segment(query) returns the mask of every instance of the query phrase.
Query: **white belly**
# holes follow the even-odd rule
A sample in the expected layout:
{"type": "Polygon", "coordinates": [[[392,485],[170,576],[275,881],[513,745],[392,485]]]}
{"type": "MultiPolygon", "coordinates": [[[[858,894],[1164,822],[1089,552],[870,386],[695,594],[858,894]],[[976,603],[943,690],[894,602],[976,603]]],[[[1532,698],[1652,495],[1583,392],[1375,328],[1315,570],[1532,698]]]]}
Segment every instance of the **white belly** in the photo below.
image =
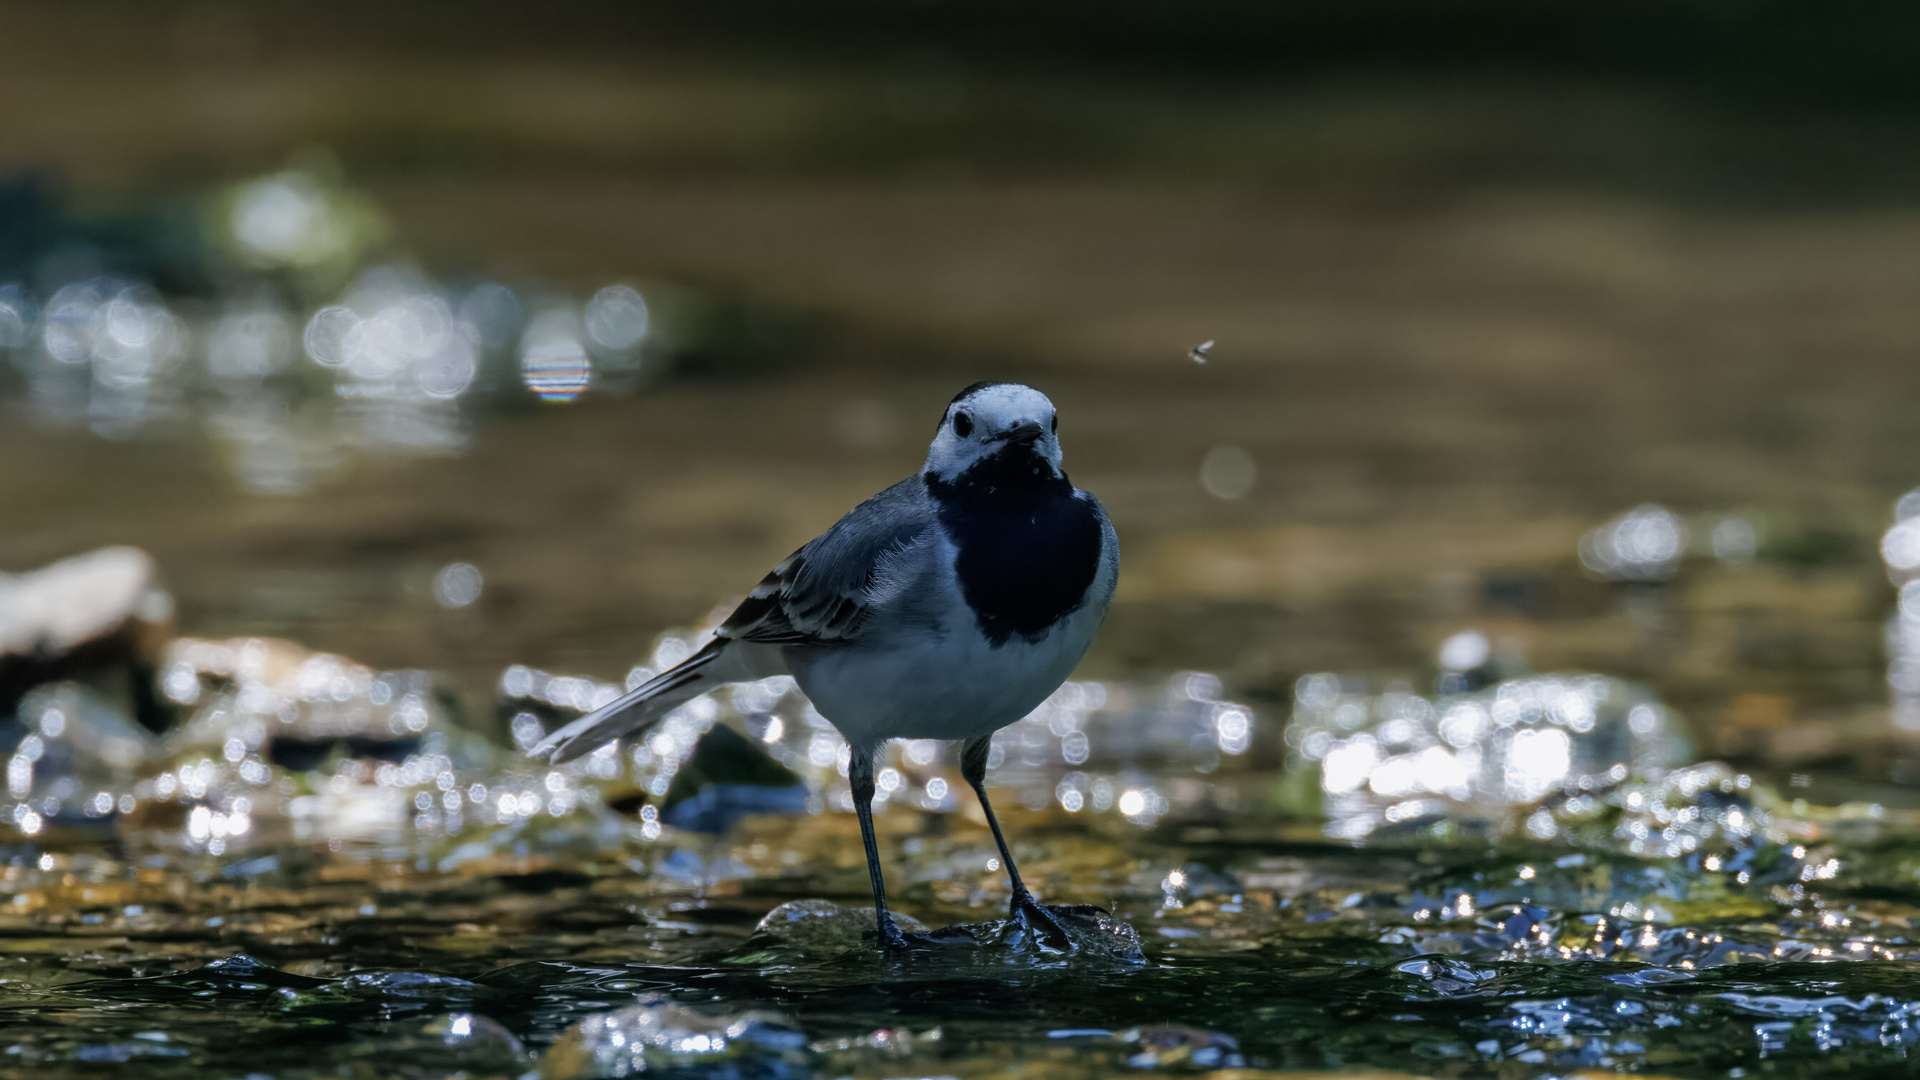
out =
{"type": "Polygon", "coordinates": [[[1086,652],[1105,612],[1082,609],[1055,626],[1037,643],[1016,637],[997,649],[987,642],[971,619],[944,621],[945,631],[903,636],[895,647],[846,649],[788,657],[795,679],[814,705],[856,747],[873,747],[890,738],[962,740],[986,735],[1027,715],[1064,682],[1086,652]]]}

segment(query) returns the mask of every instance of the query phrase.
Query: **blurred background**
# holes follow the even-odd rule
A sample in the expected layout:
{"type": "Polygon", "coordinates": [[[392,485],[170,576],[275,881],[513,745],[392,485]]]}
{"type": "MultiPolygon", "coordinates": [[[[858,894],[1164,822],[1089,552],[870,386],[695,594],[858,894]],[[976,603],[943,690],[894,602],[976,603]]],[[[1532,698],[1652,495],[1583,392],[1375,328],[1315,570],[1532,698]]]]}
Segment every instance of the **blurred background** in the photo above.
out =
{"type": "Polygon", "coordinates": [[[937,0],[0,2],[0,1021],[0,1078],[136,1076],[796,1076],[1176,1076],[1221,1067],[1394,1075],[1909,1075],[1920,1032],[1920,8],[1887,0],[937,0]],[[1124,548],[1117,603],[1076,679],[993,740],[988,775],[1017,857],[997,849],[945,746],[894,744],[877,775],[879,844],[897,911],[974,931],[979,948],[877,968],[844,742],[783,676],[695,698],[644,736],[552,768],[519,749],[691,652],[700,626],[863,498],[916,471],[947,400],[978,379],[1029,381],[1058,404],[1067,469],[1108,506],[1124,548]],[[1006,856],[1049,903],[1081,903],[1073,961],[1039,957],[1007,922],[1006,856]]]}
{"type": "MultiPolygon", "coordinates": [[[[691,627],[862,498],[916,469],[943,403],[976,378],[1028,380],[1058,403],[1070,474],[1110,508],[1126,551],[1120,599],[1083,675],[1127,681],[1198,668],[1276,719],[1312,672],[1428,691],[1533,672],[1594,671],[1639,681],[1674,709],[1697,748],[1810,786],[1920,783],[1917,670],[1899,588],[1920,566],[1920,522],[1902,532],[1903,494],[1920,482],[1920,214],[1920,15],[1897,3],[1271,3],[1026,2],[348,3],[0,4],[0,570],[17,573],[109,543],[151,552],[189,634],[280,636],[384,669],[428,668],[482,702],[515,663],[617,680],[669,629],[691,627]]],[[[1274,722],[1253,740],[1270,764],[1289,753],[1274,722]]]]}

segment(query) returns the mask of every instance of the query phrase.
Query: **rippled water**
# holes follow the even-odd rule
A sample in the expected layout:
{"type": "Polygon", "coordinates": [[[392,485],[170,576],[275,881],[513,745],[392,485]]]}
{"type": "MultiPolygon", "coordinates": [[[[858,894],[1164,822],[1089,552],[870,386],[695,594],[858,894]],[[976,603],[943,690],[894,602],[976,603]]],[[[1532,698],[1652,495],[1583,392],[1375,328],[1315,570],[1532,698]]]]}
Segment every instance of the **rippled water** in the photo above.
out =
{"type": "MultiPolygon", "coordinates": [[[[551,770],[517,751],[696,648],[697,631],[650,636],[749,586],[768,563],[916,461],[922,412],[980,373],[861,364],[858,343],[807,369],[801,323],[687,287],[449,281],[372,255],[370,204],[297,169],[233,185],[218,203],[245,290],[196,299],[94,271],[38,290],[0,281],[0,438],[10,571],[122,538],[159,556],[107,552],[139,599],[117,653],[40,674],[1,720],[0,1075],[444,1077],[1085,1075],[1357,1070],[1426,1075],[1908,1075],[1920,1043],[1920,815],[1913,792],[1920,610],[1920,501],[1884,498],[1911,481],[1877,449],[1826,467],[1856,478],[1839,512],[1764,500],[1771,489],[1845,487],[1803,461],[1747,460],[1748,485],[1706,483],[1656,506],[1671,432],[1631,409],[1572,439],[1526,394],[1504,407],[1415,379],[1395,388],[1219,356],[1129,377],[1041,369],[1067,413],[1074,475],[1109,501],[1127,544],[1126,585],[1088,670],[996,740],[989,779],[1027,881],[1062,911],[1077,953],[1040,956],[1005,922],[1005,869],[945,745],[899,743],[880,769],[879,831],[893,905],[909,919],[969,934],[907,956],[877,950],[841,738],[783,678],[692,701],[645,738],[551,770]],[[1552,451],[1525,475],[1489,463],[1486,430],[1552,451]]],[[[1903,432],[1905,405],[1883,392],[1871,416],[1903,432]]],[[[0,633],[0,649],[36,656],[35,638],[0,633]]]]}
{"type": "MultiPolygon", "coordinates": [[[[14,829],[0,902],[7,1065],[33,1074],[600,1077],[646,1072],[727,1076],[1185,1073],[1226,1068],[1536,1075],[1588,1070],[1825,1075],[1901,1069],[1920,1047],[1920,815],[1874,803],[1812,809],[1725,765],[1684,765],[1661,707],[1608,680],[1526,677],[1447,695],[1346,692],[1331,674],[1302,678],[1287,737],[1324,764],[1274,772],[1247,755],[1259,710],[1219,699],[1219,680],[1193,672],[1156,685],[1073,683],[999,739],[992,778],[1026,878],[1061,912],[1078,947],[1071,957],[1038,954],[1003,919],[1007,890],[990,838],[937,743],[895,746],[878,823],[895,905],[927,926],[968,925],[968,937],[901,956],[877,949],[839,741],[784,679],[744,685],[683,707],[646,742],[543,771],[460,730],[425,674],[372,670],[285,644],[180,640],[169,651],[161,686],[190,716],[165,737],[120,725],[98,693],[67,683],[28,695],[8,771],[14,829]],[[1323,789],[1328,816],[1300,812],[1303,780],[1323,789]]],[[[616,688],[518,666],[503,673],[498,697],[522,743],[616,688]]],[[[669,636],[650,660],[664,665],[693,645],[669,636]]]]}
{"type": "MultiPolygon", "coordinates": [[[[1020,1063],[1065,1075],[1141,1070],[1376,1068],[1426,1074],[1533,1073],[1612,1068],[1700,1076],[1739,1068],[1825,1076],[1901,1066],[1920,1045],[1911,847],[1885,839],[1753,847],[1708,871],[1700,859],[1647,861],[1538,844],[1520,852],[1353,848],[1280,827],[1261,840],[1193,842],[1172,828],[1142,838],[1014,811],[1028,873],[1055,900],[1108,904],[1123,930],[1080,932],[1080,954],[1054,961],[993,943],[889,959],[870,944],[850,820],[835,814],[746,829],[722,840],[630,845],[572,857],[531,836],[450,870],[382,851],[281,849],[234,859],[22,853],[7,874],[6,1055],[35,1072],[111,1067],[130,1075],[614,1075],[670,1067],[704,1075],[982,1074],[1020,1063]],[[668,861],[732,865],[726,882],[698,887],[656,870],[668,861]]],[[[938,817],[909,835],[895,810],[886,852],[903,906],[929,923],[990,921],[1005,897],[982,828],[938,817]]]]}

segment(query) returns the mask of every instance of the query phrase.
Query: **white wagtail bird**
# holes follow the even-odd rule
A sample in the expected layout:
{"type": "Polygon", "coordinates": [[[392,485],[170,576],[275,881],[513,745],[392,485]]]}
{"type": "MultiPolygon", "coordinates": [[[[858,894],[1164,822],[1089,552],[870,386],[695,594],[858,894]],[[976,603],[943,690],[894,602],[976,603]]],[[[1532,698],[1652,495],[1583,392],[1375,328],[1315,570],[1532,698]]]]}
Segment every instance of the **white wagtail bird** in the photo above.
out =
{"type": "Polygon", "coordinates": [[[1087,651],[1113,597],[1118,569],[1118,539],[1097,499],[1072,485],[1063,469],[1056,411],[1048,398],[1024,384],[983,382],[966,388],[948,405],[920,473],[871,498],[772,570],[693,656],[612,702],[559,729],[529,752],[557,763],[583,756],[610,740],[642,732],[686,700],[724,684],[788,673],[851,746],[849,778],[865,847],[881,942],[891,948],[909,944],[888,913],[871,814],[876,755],[889,738],[959,740],[962,774],[980,800],[1013,887],[1010,913],[1042,950],[1070,951],[1069,936],[1024,886],[983,786],[992,733],[1026,716],[1062,684],[1087,651]]]}

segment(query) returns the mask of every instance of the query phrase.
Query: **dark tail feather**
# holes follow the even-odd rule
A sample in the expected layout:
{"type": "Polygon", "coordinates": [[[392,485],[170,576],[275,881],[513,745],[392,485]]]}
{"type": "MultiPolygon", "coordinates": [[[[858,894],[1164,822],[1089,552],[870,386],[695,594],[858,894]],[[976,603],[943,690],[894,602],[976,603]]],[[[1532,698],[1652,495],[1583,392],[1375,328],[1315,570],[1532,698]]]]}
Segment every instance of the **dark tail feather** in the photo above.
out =
{"type": "Polygon", "coordinates": [[[717,638],[689,659],[659,675],[612,702],[585,715],[555,731],[528,752],[529,758],[547,758],[556,765],[584,756],[608,742],[649,728],[674,708],[705,691],[730,680],[714,669],[726,642],[717,638]]]}

